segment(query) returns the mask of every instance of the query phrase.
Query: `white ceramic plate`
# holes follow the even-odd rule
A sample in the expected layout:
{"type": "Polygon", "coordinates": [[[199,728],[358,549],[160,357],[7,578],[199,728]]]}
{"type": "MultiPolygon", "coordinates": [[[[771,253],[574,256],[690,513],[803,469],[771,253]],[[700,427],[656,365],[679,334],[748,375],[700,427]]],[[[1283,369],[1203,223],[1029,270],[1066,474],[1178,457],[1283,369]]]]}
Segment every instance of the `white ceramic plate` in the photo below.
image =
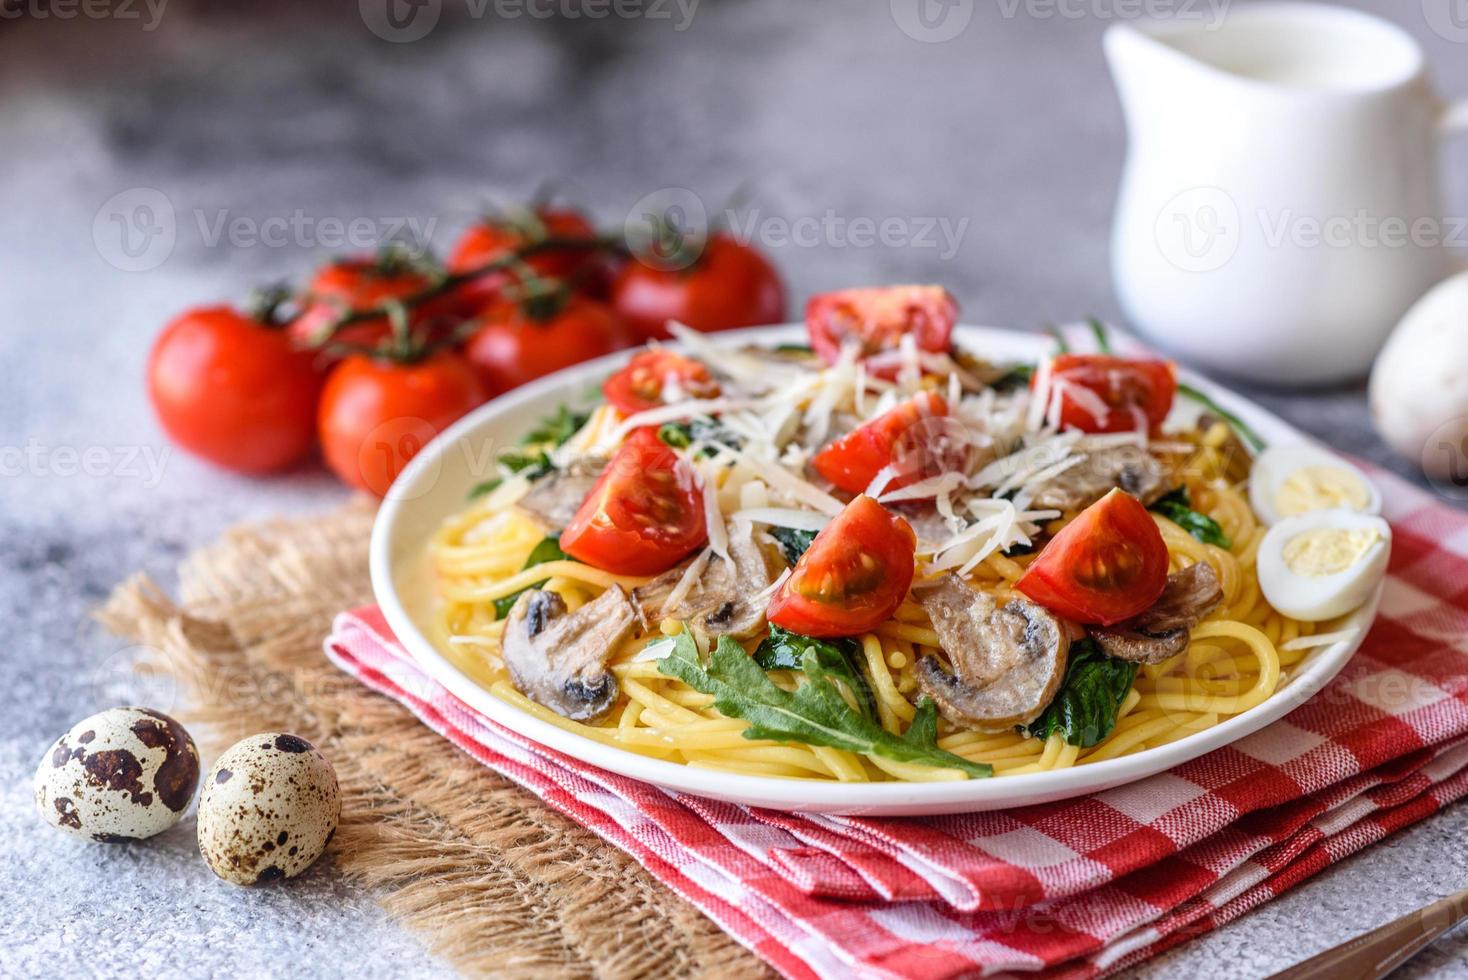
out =
{"type": "MultiPolygon", "coordinates": [[[[1341,625],[1359,627],[1353,639],[1313,650],[1276,694],[1258,707],[1178,741],[1120,758],[1064,770],[955,782],[849,784],[720,773],[653,759],[593,741],[550,725],[493,696],[475,679],[472,659],[462,650],[441,647],[431,640],[434,602],[425,545],[442,521],[465,508],[469,490],[488,476],[495,450],[507,446],[564,401],[581,402],[628,356],[626,352],[583,364],[521,388],[476,410],[434,440],[406,467],[377,516],[369,554],[375,595],[396,635],[418,662],[453,694],[489,718],[540,743],[588,763],[671,790],[775,809],[857,814],[914,815],[978,811],[1033,804],[1095,792],[1153,775],[1246,736],[1286,714],[1320,689],[1354,653],[1375,615],[1380,592],[1341,625]]],[[[958,337],[966,348],[994,361],[1036,360],[1049,350],[1051,341],[1041,336],[987,328],[960,327],[958,337]]],[[[1181,376],[1242,418],[1269,443],[1301,441],[1306,437],[1285,422],[1240,397],[1185,371],[1181,376]]],[[[793,325],[718,334],[719,342],[733,345],[804,340],[804,327],[793,325]]]]}

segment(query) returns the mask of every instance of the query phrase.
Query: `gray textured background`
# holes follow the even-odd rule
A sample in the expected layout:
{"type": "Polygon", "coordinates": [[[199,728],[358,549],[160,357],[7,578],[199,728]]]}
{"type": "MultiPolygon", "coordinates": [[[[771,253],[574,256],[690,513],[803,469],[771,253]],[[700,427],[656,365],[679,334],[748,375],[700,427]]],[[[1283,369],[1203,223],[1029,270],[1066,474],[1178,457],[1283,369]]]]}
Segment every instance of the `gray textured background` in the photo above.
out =
{"type": "MultiPolygon", "coordinates": [[[[774,247],[796,304],[812,291],[870,281],[935,280],[951,285],[970,320],[1024,326],[1086,314],[1118,316],[1106,273],[1106,235],[1124,140],[1098,42],[1115,6],[1107,0],[1013,3],[978,3],[969,27],[948,43],[922,44],[897,29],[888,1],[701,2],[691,18],[580,20],[468,15],[467,0],[445,0],[437,28],[417,43],[390,44],[369,33],[353,4],[170,2],[160,16],[62,19],[50,0],[29,0],[29,13],[0,23],[0,218],[6,231],[0,263],[0,448],[11,462],[0,482],[0,615],[6,624],[5,724],[0,749],[0,889],[9,906],[0,972],[195,975],[206,973],[428,974],[445,969],[327,867],[287,886],[242,893],[214,881],[195,853],[191,821],[145,846],[87,847],[43,829],[30,811],[29,774],[46,744],[81,716],[124,697],[119,669],[128,651],[87,623],[86,612],[125,574],[140,568],[168,582],[180,556],[240,520],[331,507],[344,493],[314,468],[265,482],[234,478],[167,451],[142,398],[141,369],[150,337],[169,316],[193,303],[241,297],[248,284],[304,272],[322,219],[432,222],[440,246],[483,201],[520,199],[550,179],[613,225],[645,194],[687,186],[716,211],[743,184],[761,216],[968,220],[956,255],[932,247],[774,247]],[[142,252],[147,271],[128,271],[108,209],[159,200],[174,210],[175,241],[142,252]],[[284,246],[210,235],[220,217],[255,222],[300,211],[306,231],[284,246]],[[67,453],[91,449],[92,473],[75,475],[67,453]]],[[[1246,977],[1280,967],[1468,883],[1468,809],[1457,808],[1372,849],[1231,926],[1152,963],[1147,974],[1246,977]]],[[[1391,464],[1370,430],[1359,387],[1314,394],[1256,393],[1267,405],[1339,447],[1391,464]]],[[[1417,2],[1374,0],[1425,44],[1445,92],[1468,93],[1468,32],[1440,37],[1417,2]]],[[[1468,214],[1468,145],[1447,154],[1450,213],[1468,214]]],[[[1410,968],[1468,973],[1468,942],[1448,942],[1410,968]]]]}

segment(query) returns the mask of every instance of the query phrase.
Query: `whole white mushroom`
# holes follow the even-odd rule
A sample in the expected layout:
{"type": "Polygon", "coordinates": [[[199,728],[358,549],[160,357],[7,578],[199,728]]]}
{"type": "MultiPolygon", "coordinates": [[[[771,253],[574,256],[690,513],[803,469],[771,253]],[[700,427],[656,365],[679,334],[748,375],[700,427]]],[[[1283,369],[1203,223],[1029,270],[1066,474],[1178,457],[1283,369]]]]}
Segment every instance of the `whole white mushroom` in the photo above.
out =
{"type": "Polygon", "coordinates": [[[1422,297],[1404,316],[1376,360],[1370,379],[1369,400],[1375,427],[1384,441],[1402,456],[1418,464],[1431,478],[1461,480],[1468,476],[1468,376],[1468,271],[1444,280],[1422,297]]]}

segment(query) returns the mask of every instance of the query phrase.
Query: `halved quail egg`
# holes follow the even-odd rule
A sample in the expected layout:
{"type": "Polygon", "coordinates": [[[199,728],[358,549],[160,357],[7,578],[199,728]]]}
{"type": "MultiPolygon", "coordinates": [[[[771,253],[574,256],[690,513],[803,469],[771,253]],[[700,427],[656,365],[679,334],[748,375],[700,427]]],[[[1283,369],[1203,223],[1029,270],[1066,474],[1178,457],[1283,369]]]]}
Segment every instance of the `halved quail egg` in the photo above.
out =
{"type": "Polygon", "coordinates": [[[1390,553],[1392,530],[1384,519],[1341,509],[1315,511],[1283,519],[1268,530],[1259,547],[1257,564],[1261,589],[1268,603],[1281,613],[1295,619],[1316,622],[1342,616],[1366,602],[1384,577],[1390,553]]]}
{"type": "Polygon", "coordinates": [[[1266,524],[1272,525],[1283,519],[1319,510],[1340,509],[1374,515],[1381,511],[1381,498],[1379,492],[1359,469],[1337,455],[1307,443],[1272,445],[1261,452],[1254,460],[1249,479],[1249,497],[1253,509],[1266,524]]]}

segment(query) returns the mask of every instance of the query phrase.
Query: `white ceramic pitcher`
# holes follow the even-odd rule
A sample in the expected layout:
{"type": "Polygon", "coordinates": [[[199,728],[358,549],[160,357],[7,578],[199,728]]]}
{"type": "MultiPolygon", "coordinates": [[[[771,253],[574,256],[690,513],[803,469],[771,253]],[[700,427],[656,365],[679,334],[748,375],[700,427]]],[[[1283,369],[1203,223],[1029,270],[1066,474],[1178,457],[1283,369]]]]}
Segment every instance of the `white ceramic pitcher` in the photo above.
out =
{"type": "Polygon", "coordinates": [[[1263,382],[1319,384],[1363,376],[1392,326],[1411,304],[1450,270],[1450,244],[1468,239],[1468,227],[1443,217],[1438,175],[1440,134],[1468,127],[1468,102],[1449,107],[1432,93],[1419,45],[1396,26],[1356,11],[1303,3],[1271,3],[1232,7],[1220,23],[1180,20],[1119,23],[1109,28],[1104,43],[1128,124],[1129,148],[1113,231],[1112,266],[1117,294],[1132,323],[1163,346],[1194,364],[1263,382]]]}

